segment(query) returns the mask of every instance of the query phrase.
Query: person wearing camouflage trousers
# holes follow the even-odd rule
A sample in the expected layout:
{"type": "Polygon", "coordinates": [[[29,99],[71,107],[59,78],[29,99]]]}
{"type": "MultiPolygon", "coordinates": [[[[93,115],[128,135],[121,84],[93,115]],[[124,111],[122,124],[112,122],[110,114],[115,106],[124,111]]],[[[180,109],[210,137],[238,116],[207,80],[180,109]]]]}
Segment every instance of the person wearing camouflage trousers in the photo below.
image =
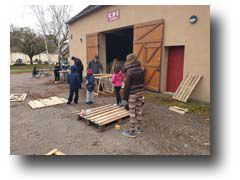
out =
{"type": "Polygon", "coordinates": [[[144,91],[144,71],[142,67],[141,68],[141,63],[139,62],[134,54],[129,54],[127,57],[126,62],[124,66],[125,77],[124,89],[124,93],[123,100],[127,101],[128,103],[129,110],[130,114],[130,122],[131,126],[129,130],[123,132],[123,135],[129,137],[136,137],[138,133],[142,133],[143,129],[142,124],[143,101],[144,91]]]}

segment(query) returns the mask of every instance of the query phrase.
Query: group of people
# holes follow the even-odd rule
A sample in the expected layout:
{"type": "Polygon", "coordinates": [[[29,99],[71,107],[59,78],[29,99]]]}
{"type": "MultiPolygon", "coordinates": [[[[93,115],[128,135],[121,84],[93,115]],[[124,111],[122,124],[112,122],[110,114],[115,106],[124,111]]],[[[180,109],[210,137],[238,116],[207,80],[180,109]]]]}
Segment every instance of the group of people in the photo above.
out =
{"type": "MultiPolygon", "coordinates": [[[[126,61],[123,68],[121,64],[116,64],[112,78],[112,84],[113,82],[116,98],[116,106],[124,106],[130,113],[130,122],[131,126],[129,130],[123,132],[123,135],[129,137],[136,137],[139,132],[140,134],[143,130],[142,123],[142,119],[144,87],[144,71],[140,63],[137,58],[134,54],[130,54],[126,57],[126,61]],[[124,82],[123,96],[122,98],[120,92],[124,82]]],[[[67,104],[71,104],[75,93],[74,102],[77,105],[79,91],[82,87],[82,75],[84,68],[82,63],[80,59],[75,57],[71,57],[75,64],[71,68],[71,72],[68,76],[68,81],[70,89],[69,97],[67,104]]],[[[94,74],[99,74],[103,72],[103,67],[101,63],[98,59],[97,54],[88,64],[86,72],[85,84],[86,90],[86,104],[92,104],[93,102],[94,91],[95,85],[95,81],[94,74]]]]}

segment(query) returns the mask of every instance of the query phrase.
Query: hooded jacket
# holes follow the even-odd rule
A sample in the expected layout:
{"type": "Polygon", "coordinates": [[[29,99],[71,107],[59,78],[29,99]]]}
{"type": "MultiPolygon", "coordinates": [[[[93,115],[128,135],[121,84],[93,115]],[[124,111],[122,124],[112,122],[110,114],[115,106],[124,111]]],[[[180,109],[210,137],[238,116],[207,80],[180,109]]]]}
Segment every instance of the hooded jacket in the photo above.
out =
{"type": "Polygon", "coordinates": [[[138,92],[144,91],[144,71],[139,61],[135,60],[128,64],[126,64],[124,68],[125,76],[124,93],[123,99],[127,101],[128,101],[129,97],[129,94],[134,94],[138,92]]]}
{"type": "Polygon", "coordinates": [[[121,87],[124,80],[124,73],[123,75],[122,71],[117,72],[119,73],[114,73],[112,77],[112,82],[114,85],[114,87],[121,87]]]}
{"type": "Polygon", "coordinates": [[[79,88],[80,88],[81,84],[80,78],[78,72],[78,68],[74,65],[72,66],[71,67],[71,72],[72,73],[68,74],[68,79],[67,77],[69,85],[70,86],[70,90],[75,90],[79,88]]]}

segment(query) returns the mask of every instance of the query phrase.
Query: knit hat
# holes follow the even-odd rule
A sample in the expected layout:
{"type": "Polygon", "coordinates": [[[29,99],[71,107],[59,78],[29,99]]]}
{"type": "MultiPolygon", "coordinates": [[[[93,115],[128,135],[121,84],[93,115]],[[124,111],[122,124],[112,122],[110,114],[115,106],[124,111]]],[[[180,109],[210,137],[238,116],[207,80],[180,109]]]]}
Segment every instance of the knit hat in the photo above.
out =
{"type": "Polygon", "coordinates": [[[92,75],[93,73],[91,69],[88,69],[87,71],[87,75],[92,75]]]}

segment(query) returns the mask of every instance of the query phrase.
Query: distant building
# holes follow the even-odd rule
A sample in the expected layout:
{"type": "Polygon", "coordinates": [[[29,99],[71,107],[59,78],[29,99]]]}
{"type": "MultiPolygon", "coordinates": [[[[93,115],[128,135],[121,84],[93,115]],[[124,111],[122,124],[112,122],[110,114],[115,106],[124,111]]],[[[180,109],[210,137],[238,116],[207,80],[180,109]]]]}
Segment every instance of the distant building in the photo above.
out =
{"type": "MultiPolygon", "coordinates": [[[[11,57],[10,55],[11,60],[10,61],[11,65],[16,63],[17,60],[21,59],[21,62],[26,64],[30,64],[30,59],[28,55],[21,53],[15,52],[17,53],[11,53],[11,57]]],[[[35,65],[37,61],[35,60],[41,60],[43,64],[46,61],[48,61],[48,58],[46,53],[42,53],[38,55],[35,55],[33,58],[33,62],[35,65]]],[[[51,64],[54,63],[58,62],[58,55],[56,54],[49,54],[49,59],[51,64]]]]}

